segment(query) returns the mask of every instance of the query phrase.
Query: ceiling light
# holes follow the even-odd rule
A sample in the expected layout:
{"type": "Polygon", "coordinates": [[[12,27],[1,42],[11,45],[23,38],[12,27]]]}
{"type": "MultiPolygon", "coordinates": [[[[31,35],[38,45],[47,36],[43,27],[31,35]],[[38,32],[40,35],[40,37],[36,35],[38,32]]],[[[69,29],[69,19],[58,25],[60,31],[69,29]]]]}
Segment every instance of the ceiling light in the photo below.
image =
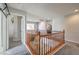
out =
{"type": "Polygon", "coordinates": [[[76,12],[78,12],[79,10],[78,9],[73,10],[76,12]]]}

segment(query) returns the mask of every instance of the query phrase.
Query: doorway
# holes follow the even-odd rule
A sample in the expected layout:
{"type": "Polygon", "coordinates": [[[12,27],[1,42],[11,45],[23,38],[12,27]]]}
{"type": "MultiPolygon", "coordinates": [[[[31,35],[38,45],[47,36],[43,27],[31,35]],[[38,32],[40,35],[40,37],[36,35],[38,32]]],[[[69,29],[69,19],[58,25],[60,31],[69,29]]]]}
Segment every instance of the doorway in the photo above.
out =
{"type": "Polygon", "coordinates": [[[8,44],[8,49],[9,49],[13,48],[22,44],[21,37],[21,22],[22,16],[12,15],[11,16],[9,19],[8,24],[8,33],[9,37],[8,40],[9,38],[8,42],[9,46],[8,44]]]}

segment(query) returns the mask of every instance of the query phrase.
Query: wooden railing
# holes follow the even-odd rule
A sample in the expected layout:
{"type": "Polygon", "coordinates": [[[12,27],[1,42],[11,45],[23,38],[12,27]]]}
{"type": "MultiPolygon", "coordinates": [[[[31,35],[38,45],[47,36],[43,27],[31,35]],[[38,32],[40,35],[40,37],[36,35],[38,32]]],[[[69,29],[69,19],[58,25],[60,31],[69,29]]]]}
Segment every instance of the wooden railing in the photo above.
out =
{"type": "MultiPolygon", "coordinates": [[[[39,32],[38,31],[35,35],[34,33],[34,36],[37,37],[37,41],[33,43],[37,43],[36,47],[37,45],[37,48],[35,50],[33,45],[32,47],[32,44],[30,45],[29,46],[30,49],[33,54],[38,55],[47,55],[52,53],[58,48],[65,43],[64,36],[65,31],[64,33],[64,31],[60,32],[62,31],[57,32],[59,31],[49,34],[42,34],[39,32]]],[[[35,40],[35,39],[34,38],[34,40],[35,40]]]]}

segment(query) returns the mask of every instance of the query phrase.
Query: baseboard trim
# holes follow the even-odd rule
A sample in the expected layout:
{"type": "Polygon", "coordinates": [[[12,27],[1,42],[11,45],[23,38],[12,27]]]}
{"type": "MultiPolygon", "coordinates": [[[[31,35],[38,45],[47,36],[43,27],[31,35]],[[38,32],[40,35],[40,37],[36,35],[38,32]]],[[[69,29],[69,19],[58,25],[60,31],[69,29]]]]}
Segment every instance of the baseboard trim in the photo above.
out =
{"type": "Polygon", "coordinates": [[[74,43],[79,44],[79,43],[74,41],[68,40],[64,40],[66,41],[74,43]]]}

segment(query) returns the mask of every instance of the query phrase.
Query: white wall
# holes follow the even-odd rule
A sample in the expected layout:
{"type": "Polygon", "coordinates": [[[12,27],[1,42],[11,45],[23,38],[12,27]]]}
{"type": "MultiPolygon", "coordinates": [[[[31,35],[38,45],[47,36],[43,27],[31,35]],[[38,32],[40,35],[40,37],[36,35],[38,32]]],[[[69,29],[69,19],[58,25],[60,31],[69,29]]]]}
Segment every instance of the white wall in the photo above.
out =
{"type": "Polygon", "coordinates": [[[65,23],[65,27],[66,35],[65,36],[67,37],[65,37],[67,41],[76,42],[74,43],[79,43],[79,14],[74,14],[76,15],[71,15],[67,17],[66,16],[65,23]]]}
{"type": "Polygon", "coordinates": [[[65,17],[58,18],[54,18],[52,24],[52,28],[54,32],[54,30],[57,31],[62,31],[64,28],[65,32],[65,40],[67,41],[76,42],[74,43],[79,43],[79,14],[78,13],[76,14],[72,14],[64,18],[65,17]]]}
{"type": "Polygon", "coordinates": [[[52,31],[63,31],[64,29],[64,18],[62,17],[58,17],[60,18],[54,18],[52,22],[52,31]]]}
{"type": "Polygon", "coordinates": [[[13,13],[17,15],[22,15],[26,16],[27,12],[25,12],[21,10],[9,7],[10,14],[11,13],[13,13]]]}
{"type": "MultiPolygon", "coordinates": [[[[0,52],[2,52],[6,50],[6,43],[7,35],[6,30],[7,32],[6,27],[7,23],[6,22],[6,18],[4,14],[0,11],[0,23],[1,21],[0,26],[0,32],[1,30],[0,35],[0,52]]],[[[2,3],[1,5],[0,3],[0,7],[3,7],[2,3]]]]}
{"type": "MultiPolygon", "coordinates": [[[[2,12],[0,10],[0,51],[1,53],[3,48],[2,47],[2,42],[1,44],[2,40],[2,12]]],[[[2,5],[3,4],[0,4],[0,8],[2,5]]]]}
{"type": "Polygon", "coordinates": [[[16,26],[17,22],[16,24],[17,19],[15,19],[16,17],[12,15],[11,14],[8,20],[8,26],[9,30],[8,28],[9,36],[9,37],[13,37],[14,36],[14,32],[18,30],[16,30],[16,26]],[[11,20],[14,20],[14,22],[13,24],[11,20]]]}
{"type": "Polygon", "coordinates": [[[2,38],[3,46],[3,51],[5,51],[7,46],[6,47],[6,43],[4,43],[8,41],[6,40],[7,38],[7,19],[4,15],[4,13],[2,19],[3,17],[2,21],[3,20],[2,24],[3,24],[2,28],[3,26],[3,40],[2,38]]]}
{"type": "Polygon", "coordinates": [[[9,32],[9,37],[14,39],[12,40],[15,41],[21,40],[20,35],[21,37],[21,20],[20,16],[14,15],[10,15],[9,20],[8,18],[9,22],[8,20],[9,26],[8,24],[9,28],[8,30],[9,32]],[[12,19],[14,22],[15,23],[12,23],[12,19]],[[19,27],[20,27],[20,28],[19,29],[19,27]]]}
{"type": "Polygon", "coordinates": [[[2,19],[1,12],[0,10],[0,53],[2,50],[2,42],[1,44],[2,40],[2,24],[1,21],[2,23],[1,17],[2,19]]]}
{"type": "MultiPolygon", "coordinates": [[[[1,41],[1,10],[0,12],[0,43],[1,41]]],[[[1,47],[1,42],[0,45],[1,47]]]]}
{"type": "Polygon", "coordinates": [[[41,18],[42,17],[39,17],[33,14],[29,13],[27,13],[26,17],[27,15],[26,23],[28,21],[35,22],[39,22],[41,18]]]}
{"type": "Polygon", "coordinates": [[[32,14],[28,12],[27,13],[26,17],[27,15],[26,20],[27,21],[36,22],[40,22],[41,18],[43,20],[50,21],[53,19],[48,19],[40,16],[34,15],[36,14],[32,14]]]}

